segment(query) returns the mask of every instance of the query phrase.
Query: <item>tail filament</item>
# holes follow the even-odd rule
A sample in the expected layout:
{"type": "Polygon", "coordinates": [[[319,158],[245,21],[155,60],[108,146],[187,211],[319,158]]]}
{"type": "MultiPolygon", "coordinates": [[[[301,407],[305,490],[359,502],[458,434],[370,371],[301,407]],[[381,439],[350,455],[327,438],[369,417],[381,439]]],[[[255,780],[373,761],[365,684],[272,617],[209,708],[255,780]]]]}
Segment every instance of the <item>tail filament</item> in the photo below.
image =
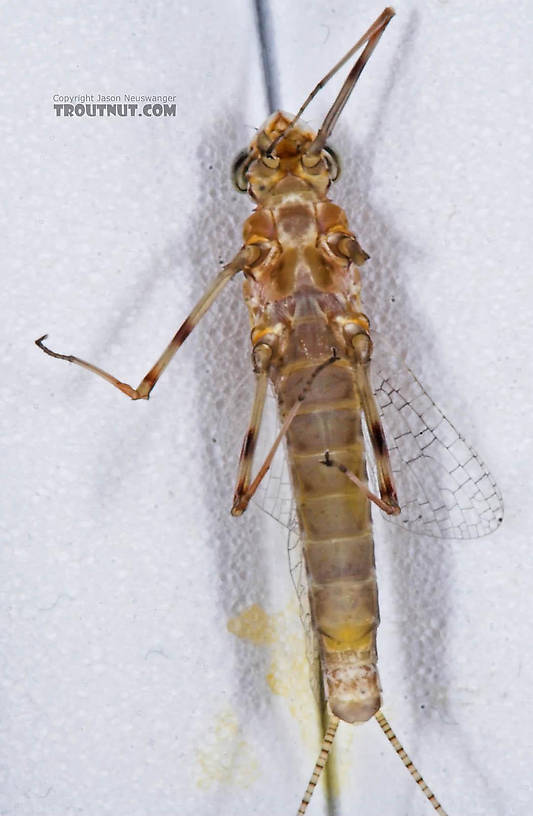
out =
{"type": "Polygon", "coordinates": [[[442,816],[447,816],[447,814],[430,789],[404,749],[382,712],[378,711],[374,716],[389,741],[404,765],[435,810],[442,816]]]}
{"type": "Polygon", "coordinates": [[[325,766],[332,746],[339,722],[339,718],[332,714],[328,718],[328,723],[319,754],[312,774],[298,810],[298,816],[303,816],[305,813],[315,788],[325,766]]]}

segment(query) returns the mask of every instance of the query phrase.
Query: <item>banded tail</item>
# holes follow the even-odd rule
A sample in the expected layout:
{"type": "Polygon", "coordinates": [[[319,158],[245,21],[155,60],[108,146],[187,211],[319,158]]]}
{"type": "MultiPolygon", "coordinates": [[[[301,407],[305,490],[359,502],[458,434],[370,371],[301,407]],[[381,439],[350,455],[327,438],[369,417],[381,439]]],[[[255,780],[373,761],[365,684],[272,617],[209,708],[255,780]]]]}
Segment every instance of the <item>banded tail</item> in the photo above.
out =
{"type": "Polygon", "coordinates": [[[297,816],[303,816],[311,799],[312,795],[327,762],[339,722],[339,718],[332,714],[328,719],[328,723],[321,747],[314,769],[299,807],[297,816]]]}
{"type": "MultiPolygon", "coordinates": [[[[447,816],[446,812],[426,783],[393,731],[381,710],[375,714],[375,718],[385,735],[404,765],[435,810],[441,816],[447,816]]],[[[312,774],[298,810],[297,816],[304,816],[313,793],[323,771],[330,753],[339,722],[339,718],[334,715],[330,715],[320,751],[312,774]]]]}

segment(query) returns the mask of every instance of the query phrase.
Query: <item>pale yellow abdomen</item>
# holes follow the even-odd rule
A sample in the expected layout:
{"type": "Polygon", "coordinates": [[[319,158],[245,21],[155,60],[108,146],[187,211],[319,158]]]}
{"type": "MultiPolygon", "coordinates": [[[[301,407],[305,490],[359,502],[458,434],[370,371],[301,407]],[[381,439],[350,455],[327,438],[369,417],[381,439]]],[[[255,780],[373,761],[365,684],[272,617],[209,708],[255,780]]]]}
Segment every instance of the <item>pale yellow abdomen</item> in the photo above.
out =
{"type": "MultiPolygon", "coordinates": [[[[321,465],[326,450],[361,478],[366,479],[360,405],[349,361],[340,360],[320,373],[287,434],[287,448],[305,555],[311,610],[319,641],[323,672],[329,704],[334,714],[347,722],[366,721],[379,709],[381,702],[380,686],[377,672],[376,632],[379,616],[369,501],[337,468],[321,465]]],[[[291,407],[313,369],[330,356],[333,339],[326,322],[320,315],[296,317],[292,328],[291,346],[276,374],[275,385],[282,416],[291,407]]]]}

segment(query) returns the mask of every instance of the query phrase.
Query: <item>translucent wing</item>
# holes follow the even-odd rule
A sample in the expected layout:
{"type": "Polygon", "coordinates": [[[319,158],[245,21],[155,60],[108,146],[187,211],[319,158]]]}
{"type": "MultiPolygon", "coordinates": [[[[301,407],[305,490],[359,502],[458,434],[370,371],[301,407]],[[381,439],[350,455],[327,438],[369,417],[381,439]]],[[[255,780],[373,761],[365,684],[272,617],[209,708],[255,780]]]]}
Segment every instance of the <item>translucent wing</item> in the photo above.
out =
{"type": "MultiPolygon", "coordinates": [[[[242,439],[248,424],[252,403],[254,384],[252,372],[243,378],[232,393],[228,402],[232,407],[231,413],[222,415],[213,440],[217,445],[224,463],[224,469],[228,474],[228,492],[235,485],[230,482],[236,478],[239,452],[242,444],[242,439]]],[[[293,499],[286,453],[284,443],[278,449],[266,475],[260,484],[252,500],[252,504],[258,507],[290,531],[298,532],[298,523],[295,504],[293,499]]],[[[262,420],[254,457],[253,476],[264,460],[279,430],[277,400],[270,387],[266,397],[262,420]]]]}
{"type": "MultiPolygon", "coordinates": [[[[503,504],[501,495],[490,473],[480,458],[465,441],[436,405],[410,370],[382,339],[377,339],[372,362],[372,381],[385,432],[401,510],[400,516],[386,518],[393,523],[421,534],[435,537],[465,539],[483,536],[495,530],[503,518],[503,504]]],[[[368,457],[370,482],[376,485],[371,453],[368,457]]]]}
{"type": "MultiPolygon", "coordinates": [[[[300,618],[304,629],[306,653],[310,668],[310,680],[313,693],[318,703],[321,699],[321,678],[318,643],[312,622],[305,565],[295,503],[293,498],[285,446],[281,445],[276,453],[269,471],[254,496],[253,503],[288,529],[287,550],[291,580],[297,596],[300,618]]],[[[269,391],[266,401],[255,458],[256,468],[260,465],[279,429],[277,401],[273,392],[269,391]]]]}
{"type": "Polygon", "coordinates": [[[321,704],[321,676],[318,641],[312,622],[305,565],[301,538],[297,532],[290,530],[288,536],[287,547],[291,579],[297,596],[300,616],[304,630],[305,636],[306,653],[310,668],[310,682],[312,691],[318,704],[321,704]]]}
{"type": "MultiPolygon", "coordinates": [[[[385,432],[402,513],[395,517],[385,516],[388,521],[420,534],[436,537],[463,539],[483,536],[495,530],[503,518],[503,503],[495,482],[481,460],[434,403],[413,374],[385,343],[378,338],[375,344],[372,367],[372,381],[385,432]]],[[[288,529],[288,554],[291,578],[298,598],[300,613],[306,636],[306,647],[312,670],[312,685],[316,698],[320,698],[320,674],[317,642],[314,634],[308,600],[306,575],[295,504],[293,500],[288,466],[284,446],[280,446],[268,472],[256,493],[253,503],[288,529]]],[[[257,465],[262,462],[278,430],[277,401],[271,392],[267,398],[255,459],[257,465]]],[[[253,385],[249,380],[242,383],[232,401],[232,420],[242,434],[246,428],[253,385]],[[238,406],[244,409],[239,416],[238,406]]],[[[367,438],[367,466],[373,489],[377,490],[371,447],[367,438]]],[[[240,443],[233,440],[230,445],[223,445],[225,456],[235,456],[235,466],[240,443]]],[[[219,439],[228,435],[218,430],[219,439]]]]}
{"type": "MultiPolygon", "coordinates": [[[[402,513],[398,516],[384,516],[393,524],[423,535],[446,538],[465,539],[483,536],[495,530],[503,518],[503,504],[501,495],[490,473],[482,461],[435,404],[411,371],[385,341],[376,335],[372,364],[372,383],[385,431],[402,513]]],[[[297,533],[298,525],[292,494],[288,466],[284,449],[280,446],[270,469],[257,492],[254,503],[292,532],[297,533]]],[[[272,393],[267,399],[256,459],[261,462],[278,429],[276,398],[272,393]]],[[[367,466],[373,491],[378,492],[371,447],[367,439],[367,466]]]]}
{"type": "MultiPolygon", "coordinates": [[[[284,443],[278,449],[267,474],[261,483],[253,500],[261,509],[291,531],[299,531],[295,504],[293,498],[286,452],[284,443]]],[[[269,390],[266,401],[256,453],[254,459],[254,469],[258,468],[264,460],[269,449],[279,430],[279,425],[277,407],[277,401],[273,392],[269,390]]]]}
{"type": "MultiPolygon", "coordinates": [[[[287,551],[291,581],[297,597],[300,617],[304,629],[306,653],[310,668],[310,680],[313,693],[319,704],[321,700],[321,678],[318,643],[312,624],[304,559],[295,504],[293,498],[285,449],[282,444],[273,459],[271,467],[259,487],[252,501],[254,505],[273,518],[288,530],[287,551]]],[[[252,399],[254,383],[252,377],[245,377],[239,384],[232,395],[230,403],[233,407],[230,423],[226,416],[216,429],[215,439],[225,462],[232,461],[235,477],[241,441],[248,422],[252,399]]],[[[277,401],[273,392],[269,391],[266,401],[254,460],[256,469],[264,459],[269,448],[279,429],[277,401]]],[[[228,490],[228,505],[231,496],[228,490]]]]}

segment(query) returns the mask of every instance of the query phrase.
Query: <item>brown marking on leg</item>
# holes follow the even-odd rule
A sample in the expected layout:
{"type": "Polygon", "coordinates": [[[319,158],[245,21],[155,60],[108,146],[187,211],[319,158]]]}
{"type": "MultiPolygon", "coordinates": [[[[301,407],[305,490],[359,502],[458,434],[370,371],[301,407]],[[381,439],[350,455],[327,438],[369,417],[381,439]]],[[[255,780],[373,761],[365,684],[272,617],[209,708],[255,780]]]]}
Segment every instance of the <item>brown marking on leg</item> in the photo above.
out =
{"type": "Polygon", "coordinates": [[[148,399],[150,393],[163,371],[170,361],[170,360],[188,337],[199,321],[200,317],[193,321],[189,316],[180,327],[162,356],[147,374],[137,388],[138,393],[144,398],[148,399]]]}
{"type": "MultiPolygon", "coordinates": [[[[369,379],[369,362],[356,362],[354,368],[357,385],[376,464],[380,496],[384,503],[391,508],[397,508],[396,512],[400,512],[385,435],[369,379]]],[[[359,339],[360,335],[356,335],[355,340],[359,339]]]]}
{"type": "Polygon", "coordinates": [[[251,428],[246,435],[244,440],[243,447],[243,454],[246,456],[253,455],[255,448],[256,438],[257,432],[257,428],[251,428]]]}
{"type": "Polygon", "coordinates": [[[372,430],[369,429],[373,440],[373,444],[375,448],[375,454],[381,456],[386,455],[388,451],[384,434],[383,429],[380,423],[373,423],[372,430]]]}
{"type": "Polygon", "coordinates": [[[237,479],[231,511],[232,515],[241,515],[245,508],[241,508],[242,496],[247,492],[250,480],[254,452],[262,418],[268,380],[268,374],[272,352],[270,349],[270,354],[266,353],[260,356],[262,369],[257,374],[256,385],[249,426],[244,437],[241,449],[237,479]]]}
{"type": "MultiPolygon", "coordinates": [[[[252,463],[256,444],[258,429],[250,427],[245,435],[241,449],[240,460],[240,465],[246,466],[246,472],[239,476],[235,491],[232,512],[233,515],[240,515],[240,513],[235,512],[239,507],[241,496],[246,491],[249,481],[249,472],[252,463]]],[[[242,469],[239,466],[239,471],[242,469]]]]}
{"type": "Polygon", "coordinates": [[[237,272],[242,271],[247,264],[250,257],[255,256],[253,247],[244,246],[230,263],[222,269],[178,330],[174,337],[154,366],[149,371],[136,389],[130,385],[119,380],[108,372],[75,356],[56,353],[44,345],[46,334],[35,341],[36,345],[43,351],[50,356],[68,361],[88,370],[104,379],[132,399],[148,399],[151,391],[164,370],[176,352],[212,304],[222,289],[237,272]]]}
{"type": "Polygon", "coordinates": [[[246,509],[250,501],[269,469],[279,445],[286,434],[291,424],[301,407],[315,379],[324,368],[335,362],[339,359],[336,349],[332,349],[332,356],[315,368],[304,385],[293,405],[287,414],[275,439],[260,469],[251,484],[238,497],[236,496],[232,510],[232,515],[241,515],[246,509]]]}

